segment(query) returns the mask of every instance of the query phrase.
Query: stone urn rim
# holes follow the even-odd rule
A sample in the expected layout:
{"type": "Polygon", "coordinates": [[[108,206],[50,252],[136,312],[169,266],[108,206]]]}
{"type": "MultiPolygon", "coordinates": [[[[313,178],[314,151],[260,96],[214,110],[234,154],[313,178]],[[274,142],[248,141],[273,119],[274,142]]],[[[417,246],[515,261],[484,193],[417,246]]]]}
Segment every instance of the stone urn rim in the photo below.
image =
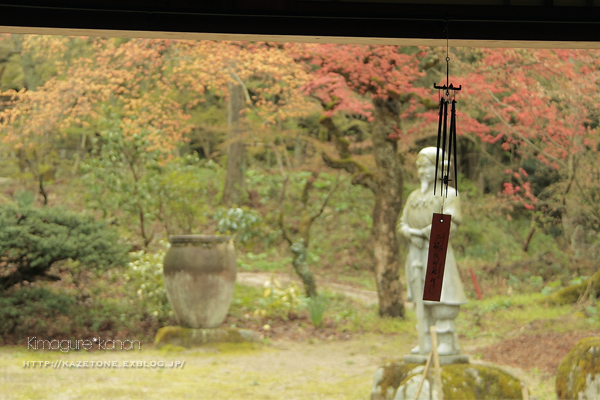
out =
{"type": "Polygon", "coordinates": [[[232,235],[171,235],[167,238],[171,244],[188,243],[226,243],[230,241],[232,235]]]}

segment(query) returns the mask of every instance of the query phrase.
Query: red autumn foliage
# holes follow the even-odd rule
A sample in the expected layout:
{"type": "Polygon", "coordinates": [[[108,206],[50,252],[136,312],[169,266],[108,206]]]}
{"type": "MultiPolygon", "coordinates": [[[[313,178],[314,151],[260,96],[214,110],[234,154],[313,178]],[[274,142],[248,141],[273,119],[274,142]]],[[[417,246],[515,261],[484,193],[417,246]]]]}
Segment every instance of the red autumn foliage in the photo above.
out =
{"type": "Polygon", "coordinates": [[[478,61],[472,64],[470,73],[464,78],[468,83],[464,91],[470,106],[482,115],[481,120],[491,129],[477,133],[482,141],[489,143],[501,143],[502,149],[513,154],[516,162],[512,169],[506,171],[515,183],[507,182],[504,186],[504,193],[512,199],[520,201],[527,209],[534,209],[538,199],[534,196],[526,174],[521,165],[526,158],[535,158],[570,179],[575,178],[577,160],[587,151],[596,151],[597,133],[595,128],[600,112],[600,96],[596,88],[600,80],[600,65],[596,51],[575,50],[478,49],[478,61]]]}

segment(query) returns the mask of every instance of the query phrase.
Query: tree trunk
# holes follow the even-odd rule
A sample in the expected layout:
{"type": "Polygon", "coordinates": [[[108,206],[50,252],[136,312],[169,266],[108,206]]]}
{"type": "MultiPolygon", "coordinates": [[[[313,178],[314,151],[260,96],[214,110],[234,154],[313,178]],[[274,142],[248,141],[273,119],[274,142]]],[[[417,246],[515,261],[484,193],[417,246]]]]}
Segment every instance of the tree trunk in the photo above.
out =
{"type": "Polygon", "coordinates": [[[42,196],[44,200],[44,206],[47,206],[48,204],[48,194],[46,190],[45,189],[43,179],[43,175],[40,174],[38,181],[39,183],[39,192],[42,196]]]}
{"type": "Polygon", "coordinates": [[[308,209],[309,193],[319,173],[314,173],[308,178],[304,187],[301,198],[301,217],[299,233],[300,238],[296,240],[288,233],[284,221],[284,209],[283,204],[288,181],[288,177],[286,176],[283,183],[279,201],[280,209],[278,222],[284,239],[289,243],[290,249],[293,254],[292,264],[295,271],[302,280],[305,290],[307,296],[313,298],[318,296],[316,281],[314,275],[310,270],[306,261],[307,257],[307,248],[310,242],[310,230],[315,219],[319,217],[327,204],[330,196],[337,188],[337,184],[332,190],[321,207],[321,211],[316,214],[311,216],[308,209]]]}
{"type": "Polygon", "coordinates": [[[536,226],[535,227],[535,222],[532,222],[530,229],[524,243],[522,247],[522,251],[525,252],[529,251],[528,250],[528,247],[533,236],[535,232],[536,226]]]}
{"type": "Polygon", "coordinates": [[[306,260],[307,251],[303,238],[301,240],[292,244],[290,248],[293,254],[293,266],[295,271],[301,279],[307,296],[313,298],[318,297],[317,288],[315,279],[313,274],[308,267],[306,260]]]}
{"type": "MultiPolygon", "coordinates": [[[[245,145],[242,140],[236,140],[227,147],[227,162],[225,184],[223,196],[223,203],[228,206],[240,205],[247,197],[245,185],[245,145]]],[[[240,124],[240,113],[244,106],[244,102],[243,89],[241,85],[229,83],[230,94],[228,112],[228,122],[230,129],[230,138],[235,139],[239,134],[241,129],[240,124]]]]}
{"type": "Polygon", "coordinates": [[[373,211],[373,223],[372,232],[374,240],[375,271],[379,300],[379,312],[380,316],[404,317],[404,306],[402,296],[402,290],[399,279],[399,249],[396,234],[396,225],[399,214],[402,208],[403,182],[403,170],[401,160],[397,153],[396,141],[387,138],[394,128],[398,128],[399,105],[395,100],[374,99],[374,117],[372,138],[374,155],[377,166],[376,178],[378,185],[378,189],[375,194],[375,205],[373,211]]]}
{"type": "Polygon", "coordinates": [[[332,168],[343,169],[352,174],[352,183],[364,186],[370,189],[375,195],[375,205],[373,211],[373,223],[372,232],[374,243],[375,272],[379,301],[379,312],[380,316],[404,317],[404,307],[401,286],[399,280],[399,249],[395,230],[398,217],[402,207],[403,183],[403,171],[401,159],[398,155],[396,141],[387,137],[398,128],[399,118],[399,104],[394,100],[373,99],[375,108],[372,137],[373,143],[373,152],[378,170],[374,174],[364,166],[352,159],[348,140],[344,137],[330,117],[321,117],[320,124],[326,128],[334,143],[340,159],[336,160],[323,153],[323,161],[332,168]]]}

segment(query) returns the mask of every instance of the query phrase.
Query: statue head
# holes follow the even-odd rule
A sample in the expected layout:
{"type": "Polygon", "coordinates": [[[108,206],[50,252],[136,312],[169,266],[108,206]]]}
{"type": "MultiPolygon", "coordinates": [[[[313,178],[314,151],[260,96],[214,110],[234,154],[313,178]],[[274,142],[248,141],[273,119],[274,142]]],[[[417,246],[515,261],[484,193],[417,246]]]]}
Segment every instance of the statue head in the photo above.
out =
{"type": "MultiPolygon", "coordinates": [[[[418,154],[416,163],[418,170],[418,175],[420,180],[429,183],[433,183],[435,176],[435,168],[437,152],[437,147],[426,147],[421,150],[418,154]]],[[[442,165],[441,158],[441,151],[440,153],[440,159],[438,173],[438,180],[442,175],[442,167],[447,168],[449,160],[446,160],[442,165]]]]}

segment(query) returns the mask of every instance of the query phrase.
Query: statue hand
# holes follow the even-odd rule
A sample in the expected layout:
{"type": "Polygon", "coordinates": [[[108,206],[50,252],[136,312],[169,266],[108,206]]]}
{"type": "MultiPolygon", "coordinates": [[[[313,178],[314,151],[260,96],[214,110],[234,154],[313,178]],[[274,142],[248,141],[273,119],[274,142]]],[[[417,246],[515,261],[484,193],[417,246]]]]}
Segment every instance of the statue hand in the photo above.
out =
{"type": "Polygon", "coordinates": [[[421,230],[421,236],[425,238],[426,240],[430,240],[431,230],[431,225],[429,225],[421,230]]]}
{"type": "Polygon", "coordinates": [[[413,235],[411,238],[411,243],[417,247],[418,248],[423,248],[424,243],[424,239],[423,238],[419,236],[413,235]]]}
{"type": "Polygon", "coordinates": [[[413,237],[423,237],[423,231],[420,229],[409,228],[408,231],[411,236],[411,240],[412,238],[413,237]]]}
{"type": "Polygon", "coordinates": [[[450,234],[448,235],[451,237],[453,237],[455,232],[456,232],[457,228],[457,225],[453,222],[451,222],[450,234]]]}

